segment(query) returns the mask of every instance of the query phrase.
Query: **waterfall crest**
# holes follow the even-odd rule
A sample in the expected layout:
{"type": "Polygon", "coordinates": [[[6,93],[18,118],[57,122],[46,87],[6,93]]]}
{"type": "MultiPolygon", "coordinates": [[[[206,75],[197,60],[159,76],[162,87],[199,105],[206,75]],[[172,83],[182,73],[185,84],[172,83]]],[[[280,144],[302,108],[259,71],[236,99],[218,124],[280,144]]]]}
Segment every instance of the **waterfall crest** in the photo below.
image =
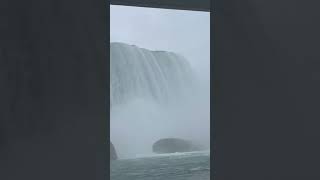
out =
{"type": "Polygon", "coordinates": [[[111,65],[110,69],[111,73],[111,85],[110,89],[111,107],[115,105],[125,103],[133,98],[146,98],[154,100],[159,103],[165,103],[187,94],[193,87],[194,82],[194,75],[189,63],[185,58],[175,53],[162,51],[152,51],[135,46],[122,43],[110,43],[110,55],[111,65]]]}

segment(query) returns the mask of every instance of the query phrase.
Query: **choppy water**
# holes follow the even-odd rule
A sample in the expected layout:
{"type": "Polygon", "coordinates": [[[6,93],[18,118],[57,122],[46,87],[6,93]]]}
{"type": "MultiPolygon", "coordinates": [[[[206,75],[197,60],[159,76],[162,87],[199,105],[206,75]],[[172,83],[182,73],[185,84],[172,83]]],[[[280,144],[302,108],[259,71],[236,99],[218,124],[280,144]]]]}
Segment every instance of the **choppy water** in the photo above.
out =
{"type": "Polygon", "coordinates": [[[164,155],[151,156],[132,159],[128,159],[113,161],[111,163],[111,170],[110,168],[111,176],[111,180],[210,180],[210,156],[209,152],[195,152],[193,153],[179,153],[164,155]]]}

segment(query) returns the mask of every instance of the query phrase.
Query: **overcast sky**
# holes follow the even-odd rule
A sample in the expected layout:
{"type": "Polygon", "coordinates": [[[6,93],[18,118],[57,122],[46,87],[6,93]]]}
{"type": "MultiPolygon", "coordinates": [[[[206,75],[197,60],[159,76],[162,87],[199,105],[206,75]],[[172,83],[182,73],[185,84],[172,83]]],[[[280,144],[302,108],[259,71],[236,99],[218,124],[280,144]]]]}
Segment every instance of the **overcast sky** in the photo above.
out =
{"type": "Polygon", "coordinates": [[[209,79],[210,61],[210,13],[204,12],[160,9],[135,7],[118,6],[111,6],[110,33],[110,42],[121,42],[129,44],[137,45],[137,46],[152,50],[163,50],[175,52],[180,54],[187,58],[196,71],[200,72],[200,75],[205,77],[205,79],[209,79]]]}

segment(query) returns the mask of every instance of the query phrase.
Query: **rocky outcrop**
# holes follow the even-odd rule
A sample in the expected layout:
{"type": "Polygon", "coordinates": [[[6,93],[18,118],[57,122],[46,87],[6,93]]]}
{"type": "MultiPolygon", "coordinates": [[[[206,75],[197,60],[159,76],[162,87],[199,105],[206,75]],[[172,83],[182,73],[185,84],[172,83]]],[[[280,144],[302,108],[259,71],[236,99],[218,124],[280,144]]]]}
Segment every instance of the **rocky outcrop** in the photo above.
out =
{"type": "Polygon", "coordinates": [[[166,139],[161,139],[154,143],[152,148],[154,153],[168,153],[183,152],[187,152],[200,150],[200,148],[190,141],[182,139],[174,138],[164,138],[166,139]]]}
{"type": "Polygon", "coordinates": [[[118,158],[116,151],[113,144],[112,143],[111,141],[110,143],[110,160],[117,160],[118,158]]]}

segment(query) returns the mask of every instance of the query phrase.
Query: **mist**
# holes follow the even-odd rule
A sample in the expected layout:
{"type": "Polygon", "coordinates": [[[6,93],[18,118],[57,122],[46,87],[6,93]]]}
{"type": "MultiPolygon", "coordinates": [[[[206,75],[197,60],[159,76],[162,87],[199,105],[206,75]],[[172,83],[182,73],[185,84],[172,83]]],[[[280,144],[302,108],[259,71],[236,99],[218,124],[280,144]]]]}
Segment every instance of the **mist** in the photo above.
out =
{"type": "MultiPolygon", "coordinates": [[[[148,52],[159,51],[165,51],[175,53],[184,57],[190,66],[192,71],[192,82],[185,86],[186,90],[181,97],[176,95],[169,98],[169,102],[164,104],[146,96],[136,95],[121,103],[112,105],[111,111],[110,124],[111,131],[110,138],[115,147],[120,158],[129,158],[152,153],[152,144],[156,141],[162,138],[181,138],[191,140],[208,149],[210,148],[210,86],[209,82],[210,78],[210,14],[203,12],[158,9],[117,6],[111,6],[110,42],[121,42],[130,45],[135,45],[139,48],[145,48],[148,52]]],[[[113,57],[113,62],[117,62],[117,58],[113,57]]],[[[132,72],[131,77],[136,76],[132,72]]],[[[114,72],[112,76],[118,75],[114,72]]],[[[173,81],[168,78],[167,81],[173,81]]],[[[148,92],[145,89],[143,93],[148,92]]]]}

